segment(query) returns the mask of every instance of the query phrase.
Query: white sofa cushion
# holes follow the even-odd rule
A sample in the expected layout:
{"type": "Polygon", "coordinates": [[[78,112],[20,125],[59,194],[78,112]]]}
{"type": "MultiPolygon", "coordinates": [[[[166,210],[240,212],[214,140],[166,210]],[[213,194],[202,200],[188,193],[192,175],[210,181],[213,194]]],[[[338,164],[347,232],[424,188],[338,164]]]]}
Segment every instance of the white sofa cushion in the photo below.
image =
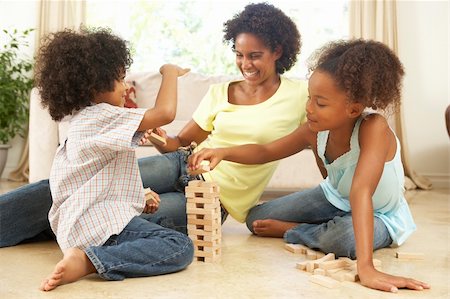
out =
{"type": "MultiPolygon", "coordinates": [[[[52,120],[47,111],[42,108],[37,90],[33,89],[31,94],[29,138],[30,146],[30,182],[48,178],[53,160],[58,144],[65,140],[69,123],[65,121],[57,123],[52,120]]],[[[171,123],[163,127],[169,135],[176,135],[192,117],[193,113],[211,84],[240,78],[236,76],[206,76],[190,72],[178,79],[178,102],[176,119],[171,123]]],[[[306,150],[302,152],[282,160],[269,183],[268,188],[273,189],[296,189],[316,186],[322,179],[311,150],[306,150]]],[[[137,72],[128,74],[125,81],[134,81],[136,92],[136,102],[139,107],[153,107],[161,82],[161,75],[157,72],[137,72]]],[[[145,145],[137,148],[137,158],[159,154],[154,147],[145,145]]]]}

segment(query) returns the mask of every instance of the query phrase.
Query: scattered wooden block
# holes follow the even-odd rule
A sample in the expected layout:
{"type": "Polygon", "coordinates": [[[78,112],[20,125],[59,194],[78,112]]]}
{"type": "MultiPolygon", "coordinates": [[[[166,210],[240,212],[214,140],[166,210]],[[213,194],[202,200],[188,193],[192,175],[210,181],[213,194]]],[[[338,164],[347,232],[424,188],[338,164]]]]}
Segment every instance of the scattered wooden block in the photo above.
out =
{"type": "Polygon", "coordinates": [[[166,139],[153,132],[151,132],[149,138],[149,139],[153,144],[162,145],[167,145],[167,143],[166,139]]]}
{"type": "Polygon", "coordinates": [[[423,253],[405,252],[397,252],[396,254],[396,258],[400,259],[409,260],[422,260],[424,259],[424,255],[423,253]]]}
{"type": "Polygon", "coordinates": [[[301,254],[306,254],[306,252],[308,249],[309,248],[305,246],[300,244],[291,244],[287,243],[289,244],[285,244],[285,249],[291,252],[301,254]]]}
{"type": "Polygon", "coordinates": [[[331,261],[335,260],[335,255],[334,253],[330,253],[321,258],[314,261],[313,260],[315,268],[318,268],[319,266],[319,264],[323,263],[321,262],[331,261]]]}
{"type": "Polygon", "coordinates": [[[340,268],[344,268],[346,266],[346,262],[342,260],[332,260],[330,261],[326,261],[319,264],[319,268],[321,268],[327,270],[340,268]]]}
{"type": "Polygon", "coordinates": [[[311,275],[308,279],[312,282],[328,288],[336,288],[339,286],[339,282],[329,277],[328,277],[321,275],[311,275]]]}
{"type": "Polygon", "coordinates": [[[306,254],[307,259],[312,260],[318,259],[317,258],[317,252],[313,250],[309,249],[307,249],[306,254]]]}

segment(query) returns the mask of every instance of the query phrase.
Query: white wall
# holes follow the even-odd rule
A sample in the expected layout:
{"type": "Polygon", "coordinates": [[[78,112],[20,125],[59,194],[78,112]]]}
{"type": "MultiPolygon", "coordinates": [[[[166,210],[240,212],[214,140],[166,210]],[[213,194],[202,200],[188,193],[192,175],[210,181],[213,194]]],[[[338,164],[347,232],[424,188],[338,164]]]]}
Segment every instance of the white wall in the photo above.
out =
{"type": "MultiPolygon", "coordinates": [[[[6,29],[10,30],[14,29],[23,30],[31,28],[36,28],[38,2],[35,0],[23,1],[25,0],[9,0],[11,1],[0,0],[0,30],[6,29]]],[[[24,140],[17,135],[10,143],[12,147],[8,152],[8,157],[4,172],[1,177],[6,178],[11,171],[16,167],[20,159],[20,158],[24,144],[24,140]]],[[[35,40],[34,41],[34,34],[30,41],[30,46],[28,54],[29,58],[33,56],[35,40]]]]}
{"type": "Polygon", "coordinates": [[[436,188],[444,187],[449,188],[450,176],[450,139],[446,131],[444,113],[446,107],[450,104],[449,85],[449,6],[448,1],[399,1],[397,6],[398,22],[399,55],[405,67],[405,75],[403,95],[406,133],[409,147],[411,165],[416,172],[430,178],[436,188]]]}

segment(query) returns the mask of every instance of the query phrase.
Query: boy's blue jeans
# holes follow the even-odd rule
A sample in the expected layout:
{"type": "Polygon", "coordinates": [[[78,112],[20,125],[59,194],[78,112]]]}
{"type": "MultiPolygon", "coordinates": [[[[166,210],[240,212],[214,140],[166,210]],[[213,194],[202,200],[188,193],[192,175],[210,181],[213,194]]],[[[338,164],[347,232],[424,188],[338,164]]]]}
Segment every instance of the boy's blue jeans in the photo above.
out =
{"type": "Polygon", "coordinates": [[[93,246],[86,249],[85,252],[102,278],[109,280],[120,280],[131,277],[141,277],[165,274],[179,271],[185,268],[192,262],[194,250],[192,242],[188,236],[173,230],[159,226],[140,217],[134,217],[119,235],[112,235],[103,246],[93,246]]]}
{"type": "MultiPolygon", "coordinates": [[[[287,243],[303,244],[309,247],[318,249],[325,253],[333,252],[338,256],[346,256],[352,258],[356,258],[355,240],[351,212],[346,212],[336,208],[327,200],[320,186],[315,188],[297,192],[263,203],[251,209],[246,220],[247,227],[253,232],[253,223],[255,220],[268,219],[273,219],[290,222],[301,223],[289,230],[284,234],[284,238],[287,243]]],[[[385,248],[393,242],[386,227],[380,218],[374,217],[374,238],[373,249],[385,248]]]]}
{"type": "MultiPolygon", "coordinates": [[[[52,200],[48,180],[44,180],[23,186],[0,196],[0,247],[12,246],[31,238],[35,240],[47,240],[54,237],[48,221],[48,213],[52,204],[52,200]]],[[[186,215],[186,199],[184,193],[184,186],[193,178],[186,175],[186,162],[188,154],[184,151],[180,150],[170,153],[144,158],[138,160],[142,180],[145,188],[149,187],[160,195],[161,201],[158,211],[154,214],[142,214],[140,217],[152,222],[186,233],[187,220],[186,215]]],[[[227,215],[226,211],[222,208],[222,222],[226,219],[227,215]]]]}

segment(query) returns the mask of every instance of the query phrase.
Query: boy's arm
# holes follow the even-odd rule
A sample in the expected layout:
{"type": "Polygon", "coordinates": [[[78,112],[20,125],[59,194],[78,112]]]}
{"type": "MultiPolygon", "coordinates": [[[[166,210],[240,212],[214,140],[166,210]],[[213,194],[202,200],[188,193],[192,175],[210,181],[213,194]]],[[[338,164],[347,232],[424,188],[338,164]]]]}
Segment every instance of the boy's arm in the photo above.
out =
{"type": "Polygon", "coordinates": [[[189,163],[189,169],[194,170],[200,166],[201,161],[206,160],[210,162],[210,168],[213,169],[221,160],[225,160],[245,164],[261,164],[281,159],[294,154],[304,149],[310,145],[315,133],[311,132],[307,124],[304,124],[288,135],[267,144],[249,144],[227,148],[211,149],[204,149],[190,156],[189,163]]]}
{"type": "Polygon", "coordinates": [[[374,267],[373,262],[374,214],[372,202],[372,197],[380,180],[384,167],[385,161],[391,159],[395,153],[395,148],[396,140],[385,119],[379,115],[372,115],[361,124],[359,136],[360,150],[360,155],[353,179],[350,194],[350,201],[352,212],[353,227],[355,236],[358,274],[362,284],[368,287],[385,291],[396,292],[397,288],[404,287],[415,289],[421,289],[428,286],[425,284],[408,278],[393,276],[377,271],[374,267]]]}
{"type": "Polygon", "coordinates": [[[159,69],[162,76],[162,82],[153,108],[148,109],[145,113],[140,125],[137,131],[143,131],[165,125],[173,121],[176,115],[177,101],[177,83],[178,77],[183,75],[189,71],[189,69],[184,69],[175,65],[165,64],[159,69]]]}

